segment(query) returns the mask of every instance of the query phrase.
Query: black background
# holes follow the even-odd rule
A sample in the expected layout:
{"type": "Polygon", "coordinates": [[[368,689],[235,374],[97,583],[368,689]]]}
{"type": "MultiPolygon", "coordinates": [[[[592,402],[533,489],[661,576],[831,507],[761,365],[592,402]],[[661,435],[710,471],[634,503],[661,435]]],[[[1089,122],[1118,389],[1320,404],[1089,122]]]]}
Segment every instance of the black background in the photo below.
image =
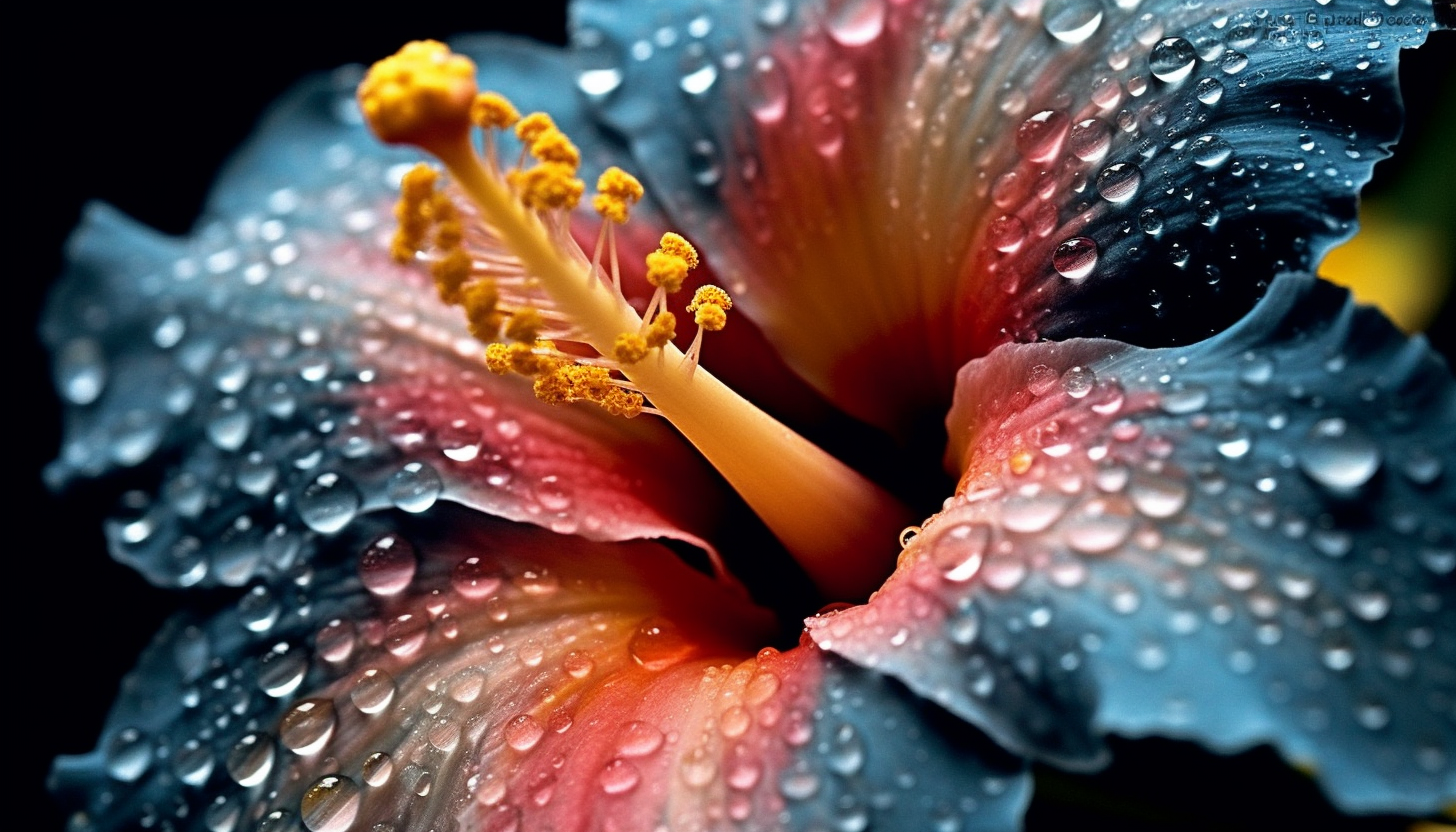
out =
{"type": "MultiPolygon", "coordinates": [[[[100,522],[113,497],[85,490],[58,498],[44,491],[39,472],[59,446],[59,411],[34,326],[47,287],[61,268],[63,242],[87,199],[101,199],[165,233],[184,234],[195,218],[218,166],[247,135],[262,109],[304,73],[375,60],[410,39],[488,29],[521,33],[550,42],[563,41],[565,16],[560,0],[537,1],[524,11],[515,4],[469,4],[477,13],[434,10],[431,5],[371,18],[353,13],[302,23],[276,11],[243,6],[203,29],[194,17],[156,17],[116,11],[98,14],[51,3],[21,32],[12,24],[5,84],[8,228],[4,284],[15,296],[6,305],[9,368],[19,371],[20,389],[9,394],[15,419],[2,476],[18,489],[20,500],[8,499],[3,540],[9,606],[2,644],[20,654],[5,674],[12,732],[9,755],[21,761],[23,779],[12,795],[38,810],[29,827],[60,829],[64,818],[44,794],[43,777],[52,756],[90,750],[120,679],[176,600],[105,558],[100,522]]],[[[1138,743],[1117,748],[1125,762],[1097,780],[1044,774],[1030,827],[1133,828],[1341,828],[1302,779],[1286,773],[1267,749],[1232,761],[1207,756],[1175,743],[1138,743]]],[[[1443,45],[1406,54],[1402,67],[1413,135],[1428,129],[1440,85],[1452,82],[1452,36],[1443,45]]],[[[1449,303],[1432,334],[1449,357],[1456,328],[1449,303]]],[[[1345,828],[1402,828],[1398,822],[1352,822],[1345,828]]],[[[1377,188],[1395,172],[1391,162],[1377,168],[1377,188]]]]}

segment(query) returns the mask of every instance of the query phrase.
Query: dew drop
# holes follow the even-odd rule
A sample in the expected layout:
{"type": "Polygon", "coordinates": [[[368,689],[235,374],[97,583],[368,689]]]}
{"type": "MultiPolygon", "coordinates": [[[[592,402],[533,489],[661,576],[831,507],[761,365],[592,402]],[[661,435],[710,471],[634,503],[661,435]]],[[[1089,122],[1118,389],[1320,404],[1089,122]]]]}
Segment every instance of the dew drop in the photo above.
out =
{"type": "Polygon", "coordinates": [[[1162,39],[1152,49],[1149,55],[1149,68],[1153,75],[1163,82],[1174,83],[1181,81],[1191,73],[1196,61],[1196,51],[1190,42],[1180,37],[1162,39]]]}
{"type": "Polygon", "coordinates": [[[1015,215],[1003,215],[992,222],[988,230],[988,241],[996,250],[1006,253],[1016,252],[1023,244],[1027,236],[1027,230],[1023,221],[1015,215]]]}
{"type": "Polygon", "coordinates": [[[1168,476],[1155,475],[1139,471],[1133,474],[1127,493],[1137,510],[1145,516],[1155,519],[1162,519],[1174,516],[1186,506],[1189,494],[1188,487],[1181,481],[1168,476]]]}
{"type": "Polygon", "coordinates": [[[1105,168],[1097,177],[1096,186],[1101,197],[1114,204],[1125,203],[1136,195],[1142,180],[1142,171],[1133,163],[1115,163],[1105,168]]]}
{"type": "Polygon", "coordinates": [[[256,676],[258,687],[267,695],[274,698],[282,698],[294,692],[300,685],[306,673],[308,664],[302,653],[286,644],[276,646],[260,659],[256,676]]]}
{"type": "Polygon", "coordinates": [[[302,756],[310,756],[319,752],[332,736],[336,725],[336,716],[333,703],[330,699],[319,698],[304,700],[296,705],[283,716],[279,726],[279,737],[284,746],[302,756]]]}
{"type": "Polygon", "coordinates": [[[361,802],[361,788],[349,778],[336,775],[328,775],[318,780],[306,790],[300,802],[300,815],[305,826],[312,832],[345,832],[356,819],[361,802]]]}
{"type": "Polygon", "coordinates": [[[1103,11],[1101,3],[1096,0],[1050,0],[1043,6],[1041,17],[1042,23],[1047,32],[1059,41],[1068,44],[1080,44],[1092,36],[1098,29],[1103,19],[1103,11]]]}
{"type": "Polygon", "coordinates": [[[1052,267],[1063,277],[1074,280],[1080,280],[1090,275],[1096,266],[1098,258],[1098,246],[1090,237],[1078,236],[1064,241],[1057,247],[1052,256],[1052,267]]]}
{"type": "Polygon", "coordinates": [[[384,646],[391,654],[403,658],[414,655],[423,645],[429,634],[429,621],[421,615],[411,614],[401,614],[388,623],[385,629],[384,638],[384,646]]]}
{"type": "Polygon", "coordinates": [[[599,775],[598,781],[603,792],[609,795],[620,795],[631,791],[637,786],[641,779],[641,775],[636,765],[628,760],[620,758],[615,758],[606,764],[599,775]]]}
{"type": "Polygon", "coordinates": [[[789,96],[789,82],[785,70],[772,56],[763,55],[755,63],[749,80],[748,95],[748,105],[752,116],[762,124],[772,124],[781,121],[787,113],[789,96]]]}
{"type": "Polygon", "coordinates": [[[1120,546],[1131,532],[1133,524],[1132,509],[1125,499],[1110,497],[1089,500],[1072,513],[1061,525],[1068,546],[1078,552],[1091,555],[1104,554],[1120,546]]]}
{"type": "Polygon", "coordinates": [[[368,545],[361,556],[358,566],[358,572],[362,583],[374,595],[382,597],[397,595],[411,584],[417,569],[417,557],[413,545],[396,534],[387,533],[378,537],[368,545]]]}
{"type": "Polygon", "coordinates": [[[1232,147],[1222,139],[1214,135],[1206,134],[1193,140],[1190,145],[1194,162],[1201,167],[1212,169],[1218,168],[1226,162],[1232,154],[1232,147]]]}
{"type": "Polygon", "coordinates": [[[54,374],[55,384],[65,399],[72,404],[84,406],[95,402],[104,390],[107,379],[107,367],[101,347],[94,338],[82,337],[69,340],[57,353],[54,374]]]}
{"type": "Polygon", "coordinates": [[[365,782],[372,787],[380,787],[388,782],[393,771],[393,759],[385,752],[375,752],[367,757],[362,764],[361,772],[365,782]]]}
{"type": "Polygon", "coordinates": [[[1088,368],[1080,366],[1074,366],[1065,372],[1062,377],[1062,386],[1067,395],[1075,399],[1082,399],[1089,395],[1095,386],[1097,378],[1095,372],[1088,368]]]}
{"type": "Polygon", "coordinates": [[[443,491],[443,482],[434,468],[424,462],[411,462],[406,464],[389,479],[386,487],[387,497],[395,507],[410,513],[421,513],[433,507],[443,491]]]}
{"type": "Polygon", "coordinates": [[[665,619],[654,617],[641,622],[631,638],[628,647],[632,659],[640,666],[650,671],[659,671],[674,666],[693,654],[695,650],[693,643],[685,638],[677,627],[665,619]]]}
{"type": "Polygon", "coordinates": [[[300,517],[311,529],[322,534],[332,534],[344,529],[354,518],[362,505],[362,498],[357,488],[348,478],[333,472],[326,472],[319,475],[300,492],[296,501],[296,507],[300,517]]]}
{"type": "Polygon", "coordinates": [[[370,715],[380,713],[389,706],[396,692],[396,686],[391,676],[381,669],[369,668],[360,673],[350,693],[351,702],[363,713],[370,715]]]}
{"type": "Polygon", "coordinates": [[[590,99],[595,100],[604,99],[621,86],[623,79],[623,74],[620,68],[612,66],[587,69],[579,73],[577,77],[577,85],[579,90],[590,99]]]}
{"type": "Polygon", "coordinates": [[[508,722],[504,730],[504,736],[507,745],[518,752],[525,752],[536,746],[545,734],[545,729],[535,718],[528,714],[520,714],[508,722]]]}
{"type": "Polygon", "coordinates": [[[591,674],[596,665],[589,655],[581,651],[573,650],[568,653],[563,660],[563,668],[572,678],[581,679],[591,674]]]}
{"type": "Polygon", "coordinates": [[[487,597],[497,592],[502,583],[498,570],[478,557],[473,556],[462,560],[451,572],[451,585],[455,592],[468,599],[478,599],[487,597]]]}
{"type": "Polygon", "coordinates": [[[1225,91],[1224,87],[1216,78],[1202,78],[1195,86],[1194,91],[1199,101],[1208,106],[1213,106],[1220,101],[1225,91]]]}
{"type": "Polygon", "coordinates": [[[1061,150],[1069,131],[1070,120],[1065,113],[1055,110],[1044,110],[1029,117],[1018,127],[1015,139],[1016,147],[1023,157],[1034,162],[1047,162],[1054,158],[1061,150]]]}
{"type": "Polygon", "coordinates": [[[1298,452],[1298,461],[1301,469],[1312,479],[1330,489],[1345,491],[1358,488],[1370,480],[1381,464],[1381,454],[1375,442],[1359,428],[1349,424],[1342,418],[1335,417],[1320,420],[1312,426],[1298,452]]]}
{"type": "Polygon", "coordinates": [[[665,738],[661,730],[647,723],[633,720],[623,727],[617,747],[617,753],[624,757],[643,757],[650,756],[662,747],[665,738]]]}
{"type": "Polygon", "coordinates": [[[1107,123],[1095,118],[1089,118],[1078,122],[1071,128],[1068,138],[1068,148],[1077,158],[1085,162],[1096,162],[1104,158],[1110,149],[1112,129],[1107,123]]]}
{"type": "Polygon", "coordinates": [[[825,26],[830,36],[841,45],[851,47],[867,45],[877,39],[883,31],[886,15],[885,0],[829,0],[825,26]]]}
{"type": "Polygon", "coordinates": [[[930,547],[930,557],[945,579],[954,583],[961,583],[971,580],[979,573],[990,541],[990,530],[985,524],[959,523],[942,532],[938,533],[930,547]]]}
{"type": "Polygon", "coordinates": [[[271,737],[265,734],[255,732],[247,734],[240,738],[225,758],[225,767],[230,776],[241,786],[248,788],[261,784],[272,770],[276,755],[275,747],[271,737]]]}

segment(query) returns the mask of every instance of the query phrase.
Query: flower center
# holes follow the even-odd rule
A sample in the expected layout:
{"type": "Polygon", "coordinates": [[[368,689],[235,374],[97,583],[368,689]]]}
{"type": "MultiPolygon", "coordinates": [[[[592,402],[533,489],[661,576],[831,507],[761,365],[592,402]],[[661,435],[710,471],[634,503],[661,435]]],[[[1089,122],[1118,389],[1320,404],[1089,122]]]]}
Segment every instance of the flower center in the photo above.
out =
{"type": "Polygon", "coordinates": [[[688,307],[698,326],[697,339],[686,354],[671,343],[676,320],[665,306],[698,258],[688,241],[670,232],[647,260],[648,278],[657,288],[642,316],[621,295],[613,226],[624,221],[642,192],[635,179],[614,167],[602,175],[593,204],[604,220],[594,256],[589,260],[569,233],[569,218],[585,188],[576,175],[580,154],[544,113],[520,117],[502,96],[477,91],[474,63],[437,42],[414,42],[372,67],[359,89],[359,102],[369,125],[384,142],[417,146],[441,161],[454,183],[449,191],[436,191],[434,171],[419,167],[404,179],[394,255],[429,262],[443,301],[463,306],[473,334],[487,344],[486,361],[492,370],[533,376],[538,396],[553,403],[591,402],[629,419],[644,411],[666,417],[733,486],[829,598],[862,598],[882,580],[897,535],[911,515],[893,496],[747,401],[697,364],[704,332],[723,328],[732,300],[718,287],[702,287],[688,307]],[[513,127],[524,148],[517,167],[504,169],[498,157],[495,132],[513,127]],[[475,127],[485,130],[483,150],[477,153],[471,136],[475,127]],[[587,356],[557,348],[562,341],[580,345],[587,356]],[[536,164],[523,169],[528,154],[536,164]]]}

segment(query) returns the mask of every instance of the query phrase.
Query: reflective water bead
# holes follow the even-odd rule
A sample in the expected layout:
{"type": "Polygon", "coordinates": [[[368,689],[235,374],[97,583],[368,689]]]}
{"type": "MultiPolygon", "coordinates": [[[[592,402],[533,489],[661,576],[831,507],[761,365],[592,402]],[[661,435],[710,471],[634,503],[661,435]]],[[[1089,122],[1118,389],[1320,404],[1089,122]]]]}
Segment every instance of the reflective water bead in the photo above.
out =
{"type": "Polygon", "coordinates": [[[1090,237],[1078,236],[1064,241],[1055,250],[1052,257],[1053,268],[1063,277],[1074,280],[1080,280],[1090,275],[1096,267],[1098,256],[1098,246],[1090,237]]]}
{"type": "Polygon", "coordinates": [[[358,571],[361,581],[370,592],[381,597],[396,595],[408,587],[413,580],[419,563],[413,545],[403,538],[393,533],[387,533],[375,539],[366,547],[359,560],[358,571]]]}
{"type": "Polygon", "coordinates": [[[312,832],[345,832],[353,823],[357,816],[362,797],[360,787],[349,778],[337,775],[327,775],[317,781],[306,790],[300,802],[300,815],[305,826],[312,832]]]}
{"type": "Polygon", "coordinates": [[[1102,22],[1104,14],[1101,3],[1096,0],[1050,0],[1042,8],[1041,20],[1044,28],[1050,35],[1062,43],[1077,44],[1084,42],[1096,32],[1102,22]]]}
{"type": "Polygon", "coordinates": [[[362,504],[362,498],[357,488],[349,479],[335,472],[326,472],[319,475],[299,493],[296,503],[300,518],[313,530],[322,534],[330,534],[340,531],[354,519],[362,504]]]}
{"type": "Polygon", "coordinates": [[[1175,83],[1181,81],[1191,73],[1197,58],[1195,50],[1190,42],[1180,37],[1162,39],[1152,49],[1149,55],[1149,69],[1156,78],[1167,83],[1175,83]]]}
{"type": "Polygon", "coordinates": [[[303,700],[285,714],[279,725],[279,737],[284,746],[303,757],[318,753],[327,743],[336,727],[336,715],[332,700],[321,698],[303,700]]]}
{"type": "Polygon", "coordinates": [[[433,507],[442,493],[444,487],[440,476],[432,466],[422,462],[411,462],[406,464],[389,479],[386,489],[388,499],[399,509],[412,513],[421,513],[433,507]]]}

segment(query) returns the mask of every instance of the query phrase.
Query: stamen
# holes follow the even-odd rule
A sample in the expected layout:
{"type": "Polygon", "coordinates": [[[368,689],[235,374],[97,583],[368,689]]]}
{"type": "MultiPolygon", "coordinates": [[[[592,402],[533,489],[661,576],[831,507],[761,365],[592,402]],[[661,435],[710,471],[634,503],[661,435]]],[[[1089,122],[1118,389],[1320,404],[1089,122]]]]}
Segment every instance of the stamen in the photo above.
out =
{"type": "MultiPolygon", "coordinates": [[[[577,205],[584,189],[575,172],[579,154],[546,114],[531,113],[513,124],[524,149],[516,169],[503,172],[475,153],[469,136],[477,101],[490,100],[476,94],[473,64],[435,42],[412,43],[373,67],[358,90],[362,111],[382,141],[415,145],[438,157],[470,205],[462,210],[443,208],[451,199],[421,173],[401,199],[402,229],[399,243],[413,256],[426,236],[418,228],[462,221],[463,234],[436,232],[433,270],[443,301],[463,304],[473,332],[486,341],[485,363],[492,372],[532,376],[538,396],[559,403],[590,401],[619,416],[658,413],[670,420],[742,496],[830,597],[862,597],[875,587],[889,568],[890,544],[911,516],[893,497],[748,402],[707,371],[696,372],[703,331],[722,329],[731,301],[723,290],[705,286],[689,307],[700,330],[688,356],[671,344],[677,318],[664,310],[667,295],[680,289],[699,256],[683,237],[669,232],[648,260],[648,278],[658,289],[641,318],[619,293],[600,292],[599,254],[589,261],[569,233],[567,212],[577,205]],[[583,363],[557,350],[551,339],[568,333],[601,355],[617,358],[617,364],[583,363]],[[507,336],[521,339],[508,344],[494,342],[503,309],[515,309],[506,323],[507,336]],[[512,283],[495,276],[504,266],[517,267],[525,279],[512,283]],[[617,352],[622,339],[629,341],[630,355],[617,352]],[[613,370],[628,378],[631,387],[612,378],[613,370]],[[522,171],[528,153],[538,162],[522,171]],[[655,350],[662,360],[644,360],[655,350]]],[[[641,196],[640,183],[623,173],[598,182],[605,233],[614,286],[620,287],[613,226],[641,196]]]]}

